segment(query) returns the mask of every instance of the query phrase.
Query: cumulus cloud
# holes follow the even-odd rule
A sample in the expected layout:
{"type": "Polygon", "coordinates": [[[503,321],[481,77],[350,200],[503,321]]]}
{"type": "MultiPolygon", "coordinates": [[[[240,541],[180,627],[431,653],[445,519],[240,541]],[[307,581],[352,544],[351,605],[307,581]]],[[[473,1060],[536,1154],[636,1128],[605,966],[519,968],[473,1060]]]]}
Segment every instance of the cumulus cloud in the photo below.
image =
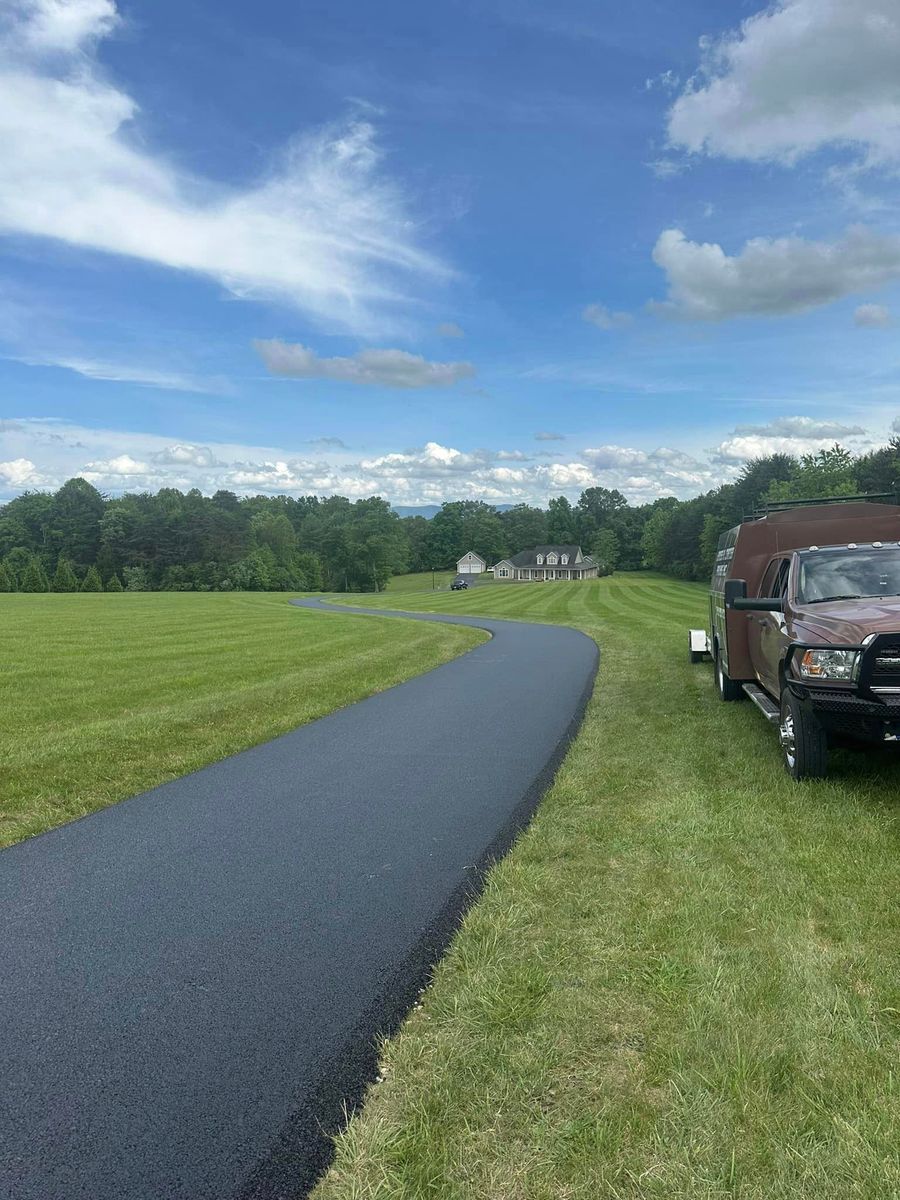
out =
{"type": "Polygon", "coordinates": [[[465,336],[464,330],[459,325],[454,322],[443,322],[438,325],[436,331],[439,336],[447,338],[461,338],[465,336]]]}
{"type": "Polygon", "coordinates": [[[889,327],[891,323],[891,312],[886,306],[874,304],[863,304],[856,309],[854,315],[854,322],[857,327],[873,329],[883,329],[889,327]]]}
{"type": "Polygon", "coordinates": [[[742,435],[757,435],[771,437],[808,438],[833,440],[842,438],[862,436],[866,434],[866,430],[860,426],[802,416],[791,416],[776,419],[764,425],[738,425],[734,433],[742,435]]]}
{"type": "Polygon", "coordinates": [[[342,382],[411,389],[448,386],[475,375],[475,368],[468,362],[430,362],[422,357],[397,349],[366,349],[351,357],[322,358],[309,348],[272,339],[257,341],[253,344],[269,371],[280,376],[304,379],[326,379],[342,382]]]}
{"type": "Polygon", "coordinates": [[[582,318],[587,322],[603,330],[608,331],[625,327],[632,322],[632,315],[626,312],[615,312],[600,304],[592,303],[585,307],[582,313],[582,318]]]}
{"type": "Polygon", "coordinates": [[[210,468],[221,465],[209,447],[187,443],[175,443],[155,452],[151,456],[153,462],[161,465],[188,466],[210,468]]]}
{"type": "Polygon", "coordinates": [[[814,242],[799,237],[757,238],[748,241],[737,255],[728,255],[718,243],[690,242],[679,229],[664,230],[653,251],[654,262],[666,273],[669,295],[667,301],[650,305],[657,312],[691,320],[717,321],[738,316],[770,316],[797,313],[835,301],[842,296],[879,287],[900,278],[900,236],[879,234],[863,226],[854,226],[835,242],[814,242]]]}
{"type": "Polygon", "coordinates": [[[646,451],[612,445],[607,445],[596,448],[588,448],[583,451],[583,457],[594,466],[599,468],[630,467],[648,462],[648,455],[646,451]]]}
{"type": "Polygon", "coordinates": [[[449,271],[416,244],[415,227],[399,190],[385,175],[374,129],[368,120],[356,119],[295,139],[264,178],[240,187],[190,175],[140,138],[140,111],[134,99],[105,76],[95,56],[96,44],[114,30],[119,18],[113,0],[9,0],[0,27],[0,232],[58,240],[69,245],[128,257],[209,278],[237,297],[278,299],[321,321],[368,333],[388,322],[384,314],[403,304],[420,279],[448,278],[449,271]]]}
{"type": "Polygon", "coordinates": [[[777,0],[721,39],[703,39],[701,67],[668,113],[668,133],[671,144],[695,152],[746,160],[791,163],[826,146],[853,147],[864,165],[895,164],[900,158],[900,13],[895,0],[777,0]]]}
{"type": "Polygon", "coordinates": [[[863,427],[839,422],[819,420],[812,418],[796,416],[776,419],[765,425],[741,425],[736,427],[729,436],[710,451],[712,462],[737,464],[776,453],[782,453],[797,456],[814,452],[832,445],[837,441],[850,444],[855,451],[866,450],[877,444],[863,427]]]}
{"type": "Polygon", "coordinates": [[[7,488],[13,490],[19,490],[29,485],[37,486],[42,482],[34,463],[26,458],[18,458],[4,462],[0,462],[0,482],[7,488]]]}
{"type": "Polygon", "coordinates": [[[129,479],[133,477],[150,477],[153,473],[153,469],[149,463],[136,460],[128,454],[123,454],[108,459],[88,462],[85,466],[82,473],[84,477],[90,480],[116,480],[129,479]]]}
{"type": "Polygon", "coordinates": [[[549,497],[565,492],[573,501],[585,487],[597,485],[621,490],[632,503],[645,503],[666,495],[687,498],[735,478],[746,460],[779,451],[800,455],[832,444],[837,438],[858,452],[887,441],[857,426],[803,417],[784,417],[760,426],[738,426],[705,454],[669,446],[651,447],[606,445],[568,452],[565,459],[533,458],[519,449],[462,449],[436,442],[361,458],[334,450],[326,456],[298,453],[290,448],[223,443],[200,445],[158,435],[83,427],[56,420],[20,419],[0,421],[0,496],[5,498],[30,487],[57,487],[69,477],[83,475],[109,494],[174,487],[184,490],[196,487],[207,495],[224,488],[240,494],[343,494],[353,499],[378,494],[397,504],[440,503],[448,499],[479,498],[493,502],[546,504],[549,497]]]}

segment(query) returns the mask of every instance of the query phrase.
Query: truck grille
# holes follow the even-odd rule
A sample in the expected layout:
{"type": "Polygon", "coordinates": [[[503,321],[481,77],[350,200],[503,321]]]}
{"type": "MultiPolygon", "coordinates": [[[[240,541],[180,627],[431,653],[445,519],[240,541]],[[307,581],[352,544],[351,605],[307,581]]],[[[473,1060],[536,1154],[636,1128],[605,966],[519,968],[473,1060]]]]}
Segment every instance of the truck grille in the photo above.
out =
{"type": "Polygon", "coordinates": [[[873,666],[872,679],[872,685],[889,686],[900,686],[900,642],[893,644],[879,646],[877,652],[873,666]]]}

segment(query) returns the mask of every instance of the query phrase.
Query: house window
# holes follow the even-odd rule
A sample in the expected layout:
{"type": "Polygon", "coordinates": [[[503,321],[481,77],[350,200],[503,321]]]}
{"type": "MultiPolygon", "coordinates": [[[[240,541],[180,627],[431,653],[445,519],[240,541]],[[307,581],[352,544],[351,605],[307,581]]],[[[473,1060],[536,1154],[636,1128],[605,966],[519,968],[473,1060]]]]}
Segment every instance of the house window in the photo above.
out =
{"type": "Polygon", "coordinates": [[[500,577],[507,578],[509,575],[509,570],[506,568],[500,568],[498,573],[500,577]]]}
{"type": "Polygon", "coordinates": [[[561,556],[561,561],[563,565],[567,565],[569,560],[569,555],[565,554],[561,556]]]}
{"type": "Polygon", "coordinates": [[[538,565],[543,565],[544,560],[543,555],[539,554],[538,554],[536,558],[536,561],[538,565]]]}
{"type": "Polygon", "coordinates": [[[549,554],[547,557],[547,563],[550,565],[556,565],[558,561],[558,556],[555,554],[549,554]]]}

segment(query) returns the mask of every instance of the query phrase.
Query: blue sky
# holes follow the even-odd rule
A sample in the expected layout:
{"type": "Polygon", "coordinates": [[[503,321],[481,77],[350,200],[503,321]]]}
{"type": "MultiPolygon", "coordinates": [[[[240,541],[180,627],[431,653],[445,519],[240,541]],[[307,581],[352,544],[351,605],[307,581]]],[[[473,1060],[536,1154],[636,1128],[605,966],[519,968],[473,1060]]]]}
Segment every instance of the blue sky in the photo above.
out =
{"type": "Polygon", "coordinates": [[[2,0],[0,25],[0,498],[83,474],[108,491],[163,487],[388,495],[397,504],[469,497],[542,502],[595,483],[619,487],[634,501],[695,494],[733,476],[748,457],[773,450],[806,451],[836,440],[858,450],[884,441],[899,416],[897,331],[900,237],[894,202],[900,153],[900,17],[895,0],[784,0],[768,8],[730,1],[605,5],[596,0],[449,0],[442,5],[345,0],[247,5],[228,0],[2,0]]]}

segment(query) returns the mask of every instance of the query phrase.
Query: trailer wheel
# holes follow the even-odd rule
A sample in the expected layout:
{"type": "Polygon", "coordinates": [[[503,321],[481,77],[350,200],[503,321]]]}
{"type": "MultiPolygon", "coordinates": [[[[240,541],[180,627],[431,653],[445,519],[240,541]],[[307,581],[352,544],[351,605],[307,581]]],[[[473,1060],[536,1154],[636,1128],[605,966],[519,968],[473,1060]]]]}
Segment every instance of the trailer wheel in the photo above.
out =
{"type": "Polygon", "coordinates": [[[783,761],[786,770],[795,781],[823,778],[827,772],[827,756],[828,752],[827,735],[813,713],[803,706],[786,687],[782,693],[779,732],[783,761]]]}
{"type": "Polygon", "coordinates": [[[716,687],[720,700],[727,702],[739,701],[744,698],[743,688],[740,683],[731,679],[726,673],[723,667],[719,650],[717,645],[715,656],[715,679],[716,687]]]}

